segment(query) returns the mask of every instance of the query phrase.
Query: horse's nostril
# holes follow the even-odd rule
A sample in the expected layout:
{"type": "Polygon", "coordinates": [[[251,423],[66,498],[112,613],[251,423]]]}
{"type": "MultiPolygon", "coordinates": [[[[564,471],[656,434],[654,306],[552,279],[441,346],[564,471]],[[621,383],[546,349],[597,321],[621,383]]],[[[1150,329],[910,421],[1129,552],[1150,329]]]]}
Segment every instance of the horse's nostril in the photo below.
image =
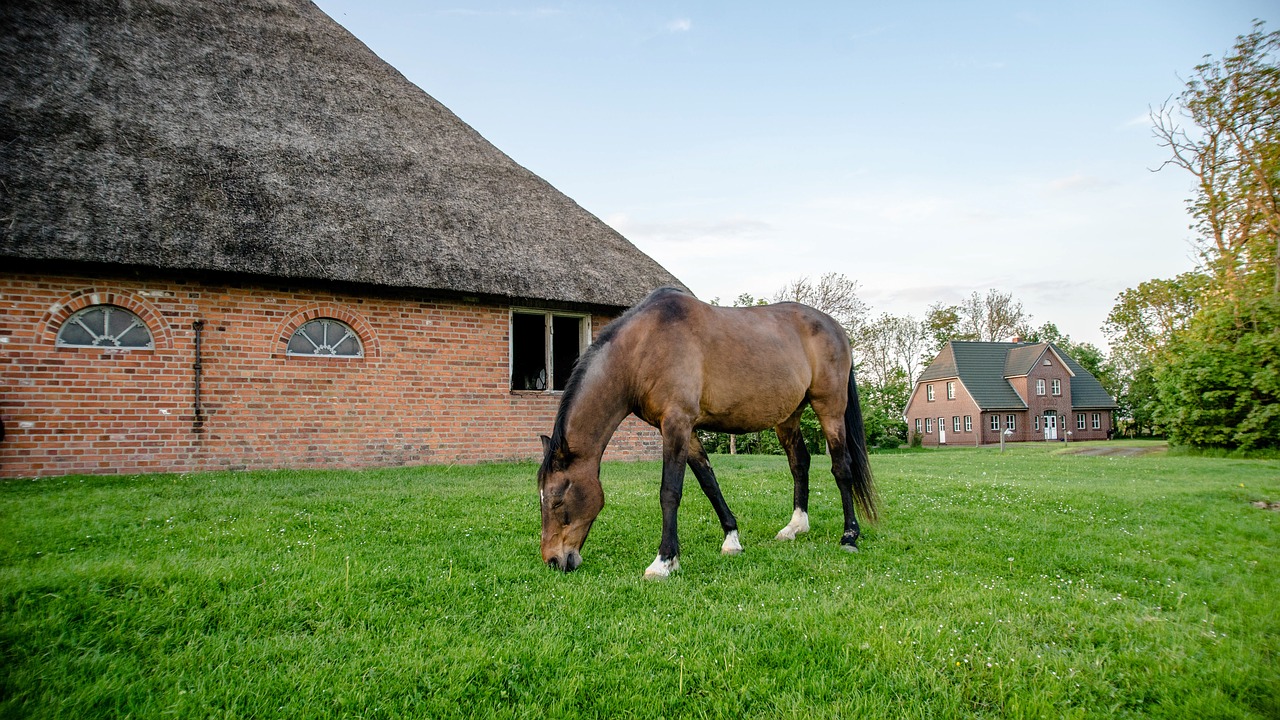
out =
{"type": "Polygon", "coordinates": [[[581,563],[582,559],[580,555],[576,553],[571,553],[567,556],[565,568],[566,572],[575,570],[581,563]]]}
{"type": "Polygon", "coordinates": [[[546,563],[548,567],[554,570],[559,570],[560,566],[559,559],[555,557],[551,557],[546,563]]]}

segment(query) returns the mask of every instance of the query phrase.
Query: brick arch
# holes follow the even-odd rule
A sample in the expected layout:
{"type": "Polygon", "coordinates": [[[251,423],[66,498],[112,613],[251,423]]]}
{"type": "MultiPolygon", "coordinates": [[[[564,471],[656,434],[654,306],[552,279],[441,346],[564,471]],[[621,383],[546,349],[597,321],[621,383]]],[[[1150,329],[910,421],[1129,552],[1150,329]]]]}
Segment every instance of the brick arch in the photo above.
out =
{"type": "Polygon", "coordinates": [[[91,286],[73,291],[62,297],[47,309],[41,321],[41,335],[38,342],[52,346],[56,345],[57,334],[67,320],[76,312],[95,305],[112,305],[123,308],[137,315],[146,325],[152,337],[154,351],[173,347],[174,335],[173,330],[163,316],[151,303],[138,293],[113,286],[91,286]]]}
{"type": "Polygon", "coordinates": [[[378,338],[371,325],[364,317],[347,306],[330,302],[320,302],[307,305],[295,311],[277,326],[276,332],[272,334],[273,342],[272,354],[284,357],[287,353],[287,346],[295,331],[305,323],[315,319],[328,318],[339,320],[353,329],[358,336],[364,351],[364,359],[376,358],[379,354],[378,338]]]}

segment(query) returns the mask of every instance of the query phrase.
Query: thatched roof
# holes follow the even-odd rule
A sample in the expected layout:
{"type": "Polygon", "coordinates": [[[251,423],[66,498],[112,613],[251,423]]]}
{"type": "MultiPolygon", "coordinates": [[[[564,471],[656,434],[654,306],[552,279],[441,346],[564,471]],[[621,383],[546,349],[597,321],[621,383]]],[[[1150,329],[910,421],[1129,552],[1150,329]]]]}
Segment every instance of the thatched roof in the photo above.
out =
{"type": "Polygon", "coordinates": [[[0,256],[340,281],[621,307],[635,303],[656,287],[677,282],[668,272],[593,215],[508,157],[306,0],[8,0],[0,3],[0,256]]]}

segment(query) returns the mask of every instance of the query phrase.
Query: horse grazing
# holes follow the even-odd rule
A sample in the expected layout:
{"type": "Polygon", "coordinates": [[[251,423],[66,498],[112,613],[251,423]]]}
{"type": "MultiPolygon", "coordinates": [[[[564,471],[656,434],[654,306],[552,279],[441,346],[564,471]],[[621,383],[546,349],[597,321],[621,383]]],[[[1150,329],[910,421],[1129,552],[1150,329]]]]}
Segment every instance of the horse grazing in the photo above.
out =
{"type": "Polygon", "coordinates": [[[581,564],[581,549],[605,501],[599,477],[602,454],[619,424],[631,413],[660,430],[664,446],[661,487],[662,535],[656,560],[645,570],[646,577],[665,577],[679,568],[677,518],[687,463],[715,510],[725,534],[722,553],[741,553],[736,519],[726,503],[695,430],[702,429],[740,434],[774,427],[787,456],[794,481],[793,516],[776,538],[789,540],[808,530],[809,456],[800,431],[800,418],[806,403],[814,407],[827,441],[845,515],[841,547],[854,552],[860,532],[854,504],[874,521],[876,505],[848,339],[838,322],[816,309],[797,303],[727,309],[706,304],[677,288],[661,288],[606,327],[576,363],[561,400],[551,437],[542,436],[544,456],[538,475],[542,522],[541,554],[550,568],[571,571],[581,564]]]}

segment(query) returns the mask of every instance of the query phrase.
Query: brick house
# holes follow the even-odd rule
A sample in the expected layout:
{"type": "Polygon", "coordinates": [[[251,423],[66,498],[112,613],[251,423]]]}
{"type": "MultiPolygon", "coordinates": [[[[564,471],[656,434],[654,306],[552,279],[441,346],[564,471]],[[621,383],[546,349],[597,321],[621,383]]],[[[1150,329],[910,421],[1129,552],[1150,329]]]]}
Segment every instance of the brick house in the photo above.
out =
{"type": "MultiPolygon", "coordinates": [[[[0,415],[0,477],[283,467],[353,467],[537,458],[540,434],[549,431],[568,369],[603,325],[653,289],[679,281],[615,231],[499,151],[306,0],[135,0],[127,5],[22,0],[0,4],[0,415]]],[[[613,439],[610,458],[656,457],[661,444],[656,432],[631,418],[613,439]]]]}
{"type": "Polygon", "coordinates": [[[1052,343],[950,341],[918,378],[904,413],[909,432],[920,437],[926,446],[999,444],[1003,433],[1007,442],[1106,439],[1112,428],[1116,404],[1093,375],[1052,343]]]}

